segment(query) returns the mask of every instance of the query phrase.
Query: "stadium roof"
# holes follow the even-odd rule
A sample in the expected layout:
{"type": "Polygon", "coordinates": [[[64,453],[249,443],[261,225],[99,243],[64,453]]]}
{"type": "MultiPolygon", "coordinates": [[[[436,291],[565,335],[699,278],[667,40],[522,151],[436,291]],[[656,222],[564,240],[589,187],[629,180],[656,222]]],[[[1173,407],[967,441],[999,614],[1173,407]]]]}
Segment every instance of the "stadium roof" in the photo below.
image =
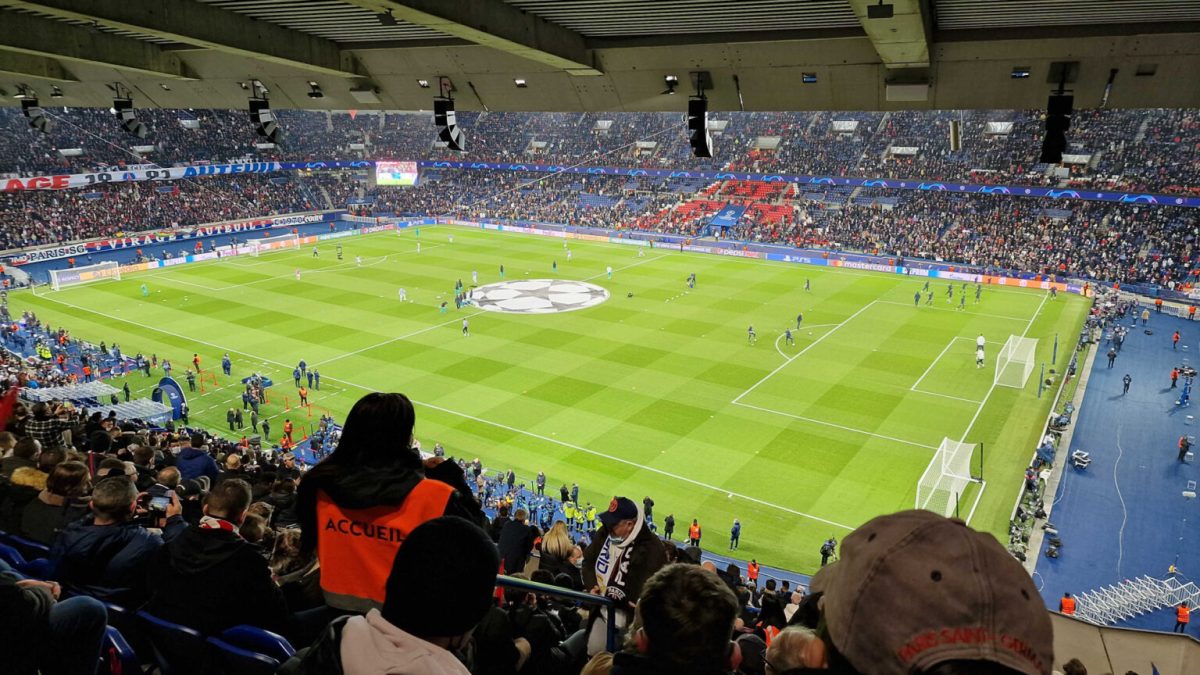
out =
{"type": "Polygon", "coordinates": [[[1064,64],[1077,107],[1099,107],[1114,69],[1106,104],[1115,107],[1200,107],[1200,0],[137,0],[0,0],[0,89],[8,106],[22,84],[35,90],[44,104],[109,107],[115,81],[129,87],[138,107],[233,108],[245,106],[244,82],[257,78],[268,88],[274,108],[428,110],[440,76],[450,78],[459,109],[524,110],[683,110],[685,96],[694,92],[690,72],[711,74],[710,107],[719,110],[1042,108],[1064,64]],[[663,95],[667,74],[679,77],[678,96],[663,95]],[[871,19],[881,4],[893,15],[871,19]],[[51,85],[61,88],[62,97],[49,101],[51,85]],[[324,96],[311,98],[313,81],[324,96]]]}

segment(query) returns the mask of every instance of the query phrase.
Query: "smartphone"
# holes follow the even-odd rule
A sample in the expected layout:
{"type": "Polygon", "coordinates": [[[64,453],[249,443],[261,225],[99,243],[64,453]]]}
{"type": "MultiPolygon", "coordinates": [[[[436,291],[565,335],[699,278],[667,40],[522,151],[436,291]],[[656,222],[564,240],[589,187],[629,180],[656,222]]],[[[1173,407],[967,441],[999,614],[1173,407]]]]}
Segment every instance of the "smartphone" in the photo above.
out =
{"type": "Polygon", "coordinates": [[[149,504],[150,511],[165,512],[170,505],[171,501],[169,496],[159,496],[157,497],[151,497],[149,504]]]}

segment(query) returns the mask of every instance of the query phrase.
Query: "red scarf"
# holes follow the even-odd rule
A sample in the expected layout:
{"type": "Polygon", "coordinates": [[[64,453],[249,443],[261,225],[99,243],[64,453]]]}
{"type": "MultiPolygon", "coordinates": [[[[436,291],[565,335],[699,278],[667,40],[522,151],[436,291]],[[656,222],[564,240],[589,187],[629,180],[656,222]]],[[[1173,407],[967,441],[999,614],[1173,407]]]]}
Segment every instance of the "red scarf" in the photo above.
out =
{"type": "Polygon", "coordinates": [[[230,521],[206,515],[200,519],[199,526],[201,529],[210,530],[214,529],[228,531],[240,536],[237,526],[230,521]]]}

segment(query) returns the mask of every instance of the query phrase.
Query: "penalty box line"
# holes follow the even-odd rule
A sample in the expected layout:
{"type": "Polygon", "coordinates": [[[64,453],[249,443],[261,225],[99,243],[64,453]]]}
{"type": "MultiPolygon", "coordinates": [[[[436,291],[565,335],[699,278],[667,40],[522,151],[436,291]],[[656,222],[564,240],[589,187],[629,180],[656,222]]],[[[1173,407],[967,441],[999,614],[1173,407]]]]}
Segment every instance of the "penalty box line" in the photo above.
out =
{"type": "Polygon", "coordinates": [[[730,403],[737,404],[746,396],[808,351],[819,344],[862,313],[880,301],[876,300],[867,304],[839,323],[834,325],[831,329],[794,355],[788,358],[780,365],[733,399],[730,403]]]}
{"type": "Polygon", "coordinates": [[[732,404],[762,412],[786,417],[797,420],[848,432],[921,448],[936,451],[939,447],[922,443],[907,440],[826,421],[755,405],[736,401],[732,404]]]}
{"type": "MultiPolygon", "coordinates": [[[[539,440],[569,449],[605,459],[676,480],[717,493],[723,492],[743,500],[844,530],[851,531],[856,527],[827,519],[740,493],[734,492],[700,481],[560,440],[426,402],[413,400],[413,404],[539,440]]],[[[109,315],[93,309],[47,297],[50,301],[76,310],[172,337],[205,345],[223,352],[230,352],[262,362],[275,365],[286,370],[292,366],[253,354],[225,347],[188,335],[172,332],[159,327],[109,315]]],[[[372,392],[376,389],[338,378],[323,376],[323,380],[335,382],[366,392],[372,392]]]]}
{"type": "MultiPolygon", "coordinates": [[[[971,338],[960,336],[955,336],[949,341],[947,345],[931,363],[913,385],[909,388],[912,392],[962,401],[978,405],[982,401],[920,389],[919,386],[922,382],[955,343],[960,340],[971,340],[971,338]]],[[[992,341],[987,341],[987,344],[1003,344],[992,341]]]]}

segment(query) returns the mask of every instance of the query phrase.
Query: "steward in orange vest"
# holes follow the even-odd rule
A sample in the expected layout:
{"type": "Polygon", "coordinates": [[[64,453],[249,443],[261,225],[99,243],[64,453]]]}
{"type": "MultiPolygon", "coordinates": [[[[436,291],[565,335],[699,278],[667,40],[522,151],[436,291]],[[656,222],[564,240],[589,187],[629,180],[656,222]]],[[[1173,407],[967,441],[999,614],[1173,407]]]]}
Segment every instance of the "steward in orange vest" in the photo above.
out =
{"type": "Polygon", "coordinates": [[[694,546],[699,546],[701,538],[702,532],[697,520],[695,518],[689,528],[689,543],[694,546]]]}
{"type": "Polygon", "coordinates": [[[760,567],[754,558],[748,563],[747,572],[749,581],[757,588],[757,583],[759,576],[760,567]]]}
{"type": "Polygon", "coordinates": [[[424,522],[445,515],[459,516],[481,527],[485,519],[467,484],[464,473],[455,462],[433,457],[426,463],[410,446],[415,416],[411,402],[401,394],[372,393],[359,400],[348,414],[339,443],[327,457],[305,474],[299,483],[296,508],[302,532],[301,552],[316,551],[321,570],[320,583],[327,605],[339,609],[360,612],[383,606],[387,578],[397,552],[410,532],[424,522]]]}
{"type": "Polygon", "coordinates": [[[1060,612],[1065,615],[1070,616],[1074,615],[1076,611],[1076,600],[1072,597],[1070,593],[1064,593],[1063,597],[1060,600],[1060,612]]]}
{"type": "Polygon", "coordinates": [[[1190,609],[1187,601],[1183,601],[1180,605],[1176,607],[1176,611],[1177,621],[1174,630],[1177,633],[1182,633],[1186,632],[1187,626],[1190,620],[1190,609]]]}

